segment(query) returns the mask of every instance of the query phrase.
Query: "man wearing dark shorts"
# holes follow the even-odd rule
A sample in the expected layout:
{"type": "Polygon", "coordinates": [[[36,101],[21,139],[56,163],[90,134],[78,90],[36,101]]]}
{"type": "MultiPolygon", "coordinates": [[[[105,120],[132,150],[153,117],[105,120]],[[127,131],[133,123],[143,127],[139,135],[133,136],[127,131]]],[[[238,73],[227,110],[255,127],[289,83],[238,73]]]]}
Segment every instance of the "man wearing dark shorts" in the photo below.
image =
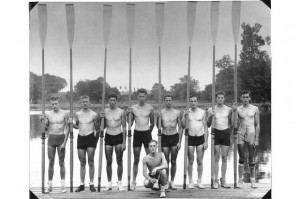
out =
{"type": "Polygon", "coordinates": [[[162,144],[161,142],[162,152],[164,153],[167,163],[168,166],[167,171],[167,181],[168,183],[169,173],[169,158],[171,154],[171,181],[166,185],[166,189],[170,188],[174,190],[178,188],[174,185],[174,180],[176,172],[176,162],[177,156],[181,146],[182,133],[182,129],[180,116],[180,111],[173,108],[172,105],[173,96],[170,94],[166,94],[164,97],[165,104],[165,108],[161,111],[160,115],[162,127],[162,139],[161,137],[162,144]],[[178,128],[178,133],[177,130],[177,126],[178,128]]]}
{"type": "Polygon", "coordinates": [[[202,161],[203,161],[204,153],[208,146],[208,133],[206,119],[206,114],[204,110],[198,108],[198,104],[197,97],[192,95],[190,98],[190,109],[184,111],[184,115],[182,119],[182,123],[183,127],[188,123],[188,160],[188,169],[189,183],[188,188],[193,190],[194,186],[192,177],[194,157],[194,152],[196,148],[197,160],[197,166],[198,176],[197,185],[199,189],[204,189],[204,186],[201,181],[202,177],[203,170],[203,166],[202,161]]]}
{"type": "Polygon", "coordinates": [[[135,128],[133,136],[133,151],[134,155],[133,172],[133,180],[131,186],[133,191],[135,189],[136,185],[136,179],[138,171],[138,164],[140,160],[140,154],[142,145],[143,143],[146,154],[149,154],[149,150],[148,145],[151,139],[152,139],[152,135],[151,135],[154,125],[154,111],[152,106],[146,103],[145,104],[146,100],[147,91],[142,88],[137,90],[137,92],[138,104],[134,105],[128,109],[128,114],[132,114],[133,118],[131,122],[132,125],[135,120],[135,128]],[[149,124],[149,120],[150,122],[150,127],[149,124]]]}
{"type": "Polygon", "coordinates": [[[79,129],[77,140],[77,147],[78,157],[80,161],[80,186],[74,192],[79,192],[85,190],[85,178],[86,168],[85,170],[86,164],[86,154],[88,157],[89,172],[90,182],[89,184],[91,193],[96,191],[93,183],[94,179],[94,173],[95,169],[94,162],[94,156],[97,144],[99,137],[99,118],[97,114],[89,108],[90,106],[90,101],[89,96],[85,95],[80,97],[82,107],[80,111],[75,114],[75,125],[72,126],[76,129],[79,129]]]}
{"type": "Polygon", "coordinates": [[[230,188],[230,186],[226,184],[225,175],[226,177],[227,163],[227,158],[230,146],[231,128],[231,117],[232,109],[224,104],[225,98],[225,93],[222,91],[217,91],[216,94],[216,100],[217,104],[215,105],[214,112],[212,108],[208,108],[208,117],[207,121],[208,127],[212,126],[213,130],[215,134],[215,153],[214,151],[215,157],[215,174],[214,179],[213,188],[217,189],[219,186],[218,174],[219,172],[219,165],[220,155],[221,153],[222,159],[221,173],[222,177],[220,179],[222,187],[226,188],[230,188]],[[212,120],[214,116],[214,124],[212,125],[212,120]]]}
{"type": "Polygon", "coordinates": [[[165,192],[167,181],[167,175],[166,171],[167,167],[167,163],[163,152],[157,152],[157,141],[152,139],[149,143],[149,147],[150,153],[143,158],[143,174],[145,178],[144,183],[144,187],[159,190],[161,184],[161,192],[160,197],[163,198],[166,196],[165,192]],[[148,167],[150,173],[148,175],[147,173],[147,169],[148,167]]]}
{"type": "Polygon", "coordinates": [[[105,116],[105,125],[106,129],[105,138],[105,152],[107,164],[106,170],[107,172],[108,184],[106,188],[106,192],[112,189],[112,181],[111,183],[112,175],[112,163],[113,149],[115,149],[116,157],[118,166],[117,170],[118,180],[117,184],[119,192],[125,190],[122,185],[123,163],[123,152],[126,148],[126,118],[124,110],[117,107],[117,95],[112,92],[109,96],[109,108],[104,109],[104,116],[101,112],[101,117],[105,116]]]}
{"type": "Polygon", "coordinates": [[[49,134],[48,139],[48,156],[49,160],[48,175],[48,184],[46,190],[45,188],[45,193],[48,193],[52,191],[52,182],[54,171],[54,165],[56,149],[58,154],[59,160],[60,169],[61,183],[61,192],[64,193],[66,192],[65,183],[65,166],[64,162],[65,156],[65,149],[69,133],[68,123],[69,122],[69,114],[65,111],[60,109],[57,95],[51,98],[51,105],[53,110],[45,113],[45,116],[41,114],[41,120],[45,120],[45,124],[48,129],[49,134]],[[66,136],[64,132],[68,133],[66,136]]]}

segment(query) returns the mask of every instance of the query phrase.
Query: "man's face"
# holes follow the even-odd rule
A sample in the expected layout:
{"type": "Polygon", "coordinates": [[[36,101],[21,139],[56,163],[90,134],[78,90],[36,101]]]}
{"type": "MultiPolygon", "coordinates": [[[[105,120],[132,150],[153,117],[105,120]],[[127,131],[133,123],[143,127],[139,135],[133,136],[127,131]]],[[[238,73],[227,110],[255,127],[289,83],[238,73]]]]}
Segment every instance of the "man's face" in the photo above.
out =
{"type": "Polygon", "coordinates": [[[89,99],[88,98],[85,98],[81,99],[82,108],[85,109],[89,108],[90,104],[89,99]]]}
{"type": "Polygon", "coordinates": [[[221,94],[217,95],[217,104],[222,105],[223,104],[225,99],[224,95],[219,95],[221,94]]]}
{"type": "Polygon", "coordinates": [[[58,100],[53,100],[55,101],[51,101],[51,105],[54,111],[57,111],[59,109],[59,105],[58,100]]]}
{"type": "Polygon", "coordinates": [[[140,104],[144,104],[146,100],[146,94],[144,93],[139,93],[138,96],[138,100],[140,104]]]}
{"type": "Polygon", "coordinates": [[[167,108],[171,108],[172,106],[172,97],[165,97],[165,104],[167,108]]]}
{"type": "Polygon", "coordinates": [[[244,105],[248,104],[251,99],[251,96],[250,98],[249,93],[245,94],[244,93],[241,97],[241,100],[244,105]]]}
{"type": "Polygon", "coordinates": [[[156,142],[151,142],[149,145],[150,154],[151,153],[155,153],[157,148],[157,146],[156,142]]]}
{"type": "Polygon", "coordinates": [[[191,108],[197,108],[198,104],[197,99],[196,97],[192,97],[191,99],[190,97],[190,104],[191,108]]]}
{"type": "Polygon", "coordinates": [[[116,102],[117,102],[116,98],[112,97],[109,99],[109,104],[110,108],[115,108],[116,106],[116,102]]]}

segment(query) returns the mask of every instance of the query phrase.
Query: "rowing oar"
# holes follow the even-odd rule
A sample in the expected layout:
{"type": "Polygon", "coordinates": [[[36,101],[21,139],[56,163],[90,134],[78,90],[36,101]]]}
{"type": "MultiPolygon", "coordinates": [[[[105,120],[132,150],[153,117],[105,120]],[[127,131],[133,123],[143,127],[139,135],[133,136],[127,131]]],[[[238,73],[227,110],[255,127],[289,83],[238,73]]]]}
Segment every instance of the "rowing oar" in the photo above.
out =
{"type": "MultiPolygon", "coordinates": [[[[195,20],[196,12],[196,2],[188,2],[187,5],[187,30],[189,47],[188,56],[188,68],[187,87],[187,101],[186,108],[188,111],[189,107],[190,87],[190,72],[191,52],[191,45],[193,37],[195,20]]],[[[189,117],[188,115],[186,119],[185,132],[185,138],[184,157],[184,176],[183,189],[186,189],[187,168],[188,145],[188,133],[189,121],[189,117]]]]}
{"type": "MultiPolygon", "coordinates": [[[[47,29],[47,5],[45,4],[39,4],[38,7],[38,18],[39,26],[40,42],[42,49],[42,114],[44,117],[45,113],[45,86],[44,67],[45,69],[44,60],[44,48],[46,39],[47,29]]],[[[42,122],[42,130],[41,134],[42,144],[42,193],[44,193],[45,169],[45,119],[43,119],[42,122]]]]}
{"type": "MultiPolygon", "coordinates": [[[[158,100],[158,111],[160,114],[161,108],[161,67],[161,48],[163,32],[164,22],[164,3],[156,3],[156,27],[157,39],[159,51],[159,81],[158,100]]],[[[161,152],[161,134],[162,136],[161,127],[161,118],[162,117],[158,116],[158,151],[161,152]]]]}
{"type": "MultiPolygon", "coordinates": [[[[239,35],[240,23],[240,18],[241,2],[239,1],[234,1],[236,2],[232,2],[232,27],[233,35],[235,46],[235,58],[234,77],[234,101],[237,102],[237,44],[239,35]]],[[[237,113],[235,110],[234,115],[234,131],[233,129],[234,137],[234,188],[237,188],[237,113]]]]}
{"type": "MultiPolygon", "coordinates": [[[[132,53],[131,49],[133,41],[134,32],[135,22],[135,4],[127,4],[127,29],[128,33],[129,49],[129,107],[131,107],[131,96],[132,90],[131,91],[132,84],[131,86],[132,76],[132,53]]],[[[128,184],[127,189],[128,187],[128,191],[130,191],[131,170],[131,135],[132,137],[131,131],[131,127],[132,115],[133,114],[129,113],[128,124],[128,166],[127,164],[128,172],[128,184]]]]}
{"type": "MultiPolygon", "coordinates": [[[[215,107],[215,45],[217,36],[218,28],[218,24],[219,6],[219,2],[211,2],[210,25],[211,23],[211,34],[213,46],[213,61],[212,86],[212,109],[214,113],[215,107]]],[[[215,168],[214,149],[215,134],[214,129],[215,123],[214,125],[215,120],[214,115],[212,119],[211,136],[211,186],[212,190],[214,188],[213,185],[215,172],[215,168]]]]}
{"type": "MultiPolygon", "coordinates": [[[[107,48],[110,34],[112,17],[112,5],[103,5],[103,34],[105,50],[104,63],[104,70],[102,86],[103,86],[102,91],[102,103],[101,110],[104,111],[105,107],[105,93],[106,75],[107,55],[107,48]]],[[[103,149],[104,126],[104,120],[105,120],[104,116],[101,120],[100,131],[100,139],[99,156],[98,175],[98,192],[100,192],[101,188],[102,165],[103,149]]]]}
{"type": "MultiPolygon", "coordinates": [[[[70,118],[73,119],[73,77],[72,58],[72,47],[74,38],[75,22],[75,16],[74,5],[72,4],[67,4],[65,5],[66,11],[67,31],[69,47],[70,49],[70,118]]],[[[71,122],[69,127],[70,135],[70,192],[73,192],[73,122],[71,122]]]]}

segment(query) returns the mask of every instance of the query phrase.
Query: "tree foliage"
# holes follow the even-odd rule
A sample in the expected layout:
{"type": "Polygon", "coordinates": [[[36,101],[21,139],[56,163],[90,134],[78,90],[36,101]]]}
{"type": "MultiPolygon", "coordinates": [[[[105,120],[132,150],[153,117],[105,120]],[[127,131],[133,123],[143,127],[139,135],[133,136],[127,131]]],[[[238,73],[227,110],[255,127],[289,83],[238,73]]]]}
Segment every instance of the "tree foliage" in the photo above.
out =
{"type": "MultiPolygon", "coordinates": [[[[149,99],[153,100],[158,101],[159,97],[158,98],[159,94],[159,85],[160,84],[156,83],[152,86],[152,88],[149,95],[149,99]]],[[[162,84],[161,86],[161,101],[163,101],[163,97],[166,92],[166,90],[164,86],[162,84]]]]}
{"type": "MultiPolygon", "coordinates": [[[[174,99],[179,100],[186,100],[187,94],[187,83],[188,77],[189,76],[185,75],[179,79],[179,83],[175,83],[175,84],[171,86],[171,92],[173,93],[174,99]]],[[[200,88],[199,85],[199,81],[190,77],[190,95],[193,95],[198,93],[200,88]]]]}

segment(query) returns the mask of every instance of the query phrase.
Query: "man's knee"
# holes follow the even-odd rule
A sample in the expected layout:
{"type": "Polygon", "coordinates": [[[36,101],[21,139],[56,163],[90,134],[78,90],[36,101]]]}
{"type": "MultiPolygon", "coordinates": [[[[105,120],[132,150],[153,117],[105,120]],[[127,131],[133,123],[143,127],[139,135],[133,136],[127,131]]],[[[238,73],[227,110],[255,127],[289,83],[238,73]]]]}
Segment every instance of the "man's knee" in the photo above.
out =
{"type": "Polygon", "coordinates": [[[197,164],[198,166],[202,166],[203,162],[202,159],[198,158],[197,159],[197,164]]]}
{"type": "Polygon", "coordinates": [[[123,166],[123,162],[122,158],[118,158],[117,161],[117,165],[119,166],[123,166]]]}
{"type": "Polygon", "coordinates": [[[88,161],[89,166],[94,166],[94,159],[91,159],[89,160],[88,161]]]}
{"type": "Polygon", "coordinates": [[[152,188],[153,186],[153,184],[147,179],[145,179],[144,182],[144,186],[147,188],[152,188]]]}
{"type": "Polygon", "coordinates": [[[138,165],[138,164],[140,160],[140,158],[139,157],[135,157],[134,160],[134,164],[137,165],[138,165]]]}
{"type": "Polygon", "coordinates": [[[53,167],[54,165],[54,160],[50,159],[52,160],[49,160],[49,167],[53,167]]]}
{"type": "Polygon", "coordinates": [[[80,166],[85,166],[86,164],[86,160],[80,160],[80,166]]]}
{"type": "Polygon", "coordinates": [[[215,158],[214,156],[216,162],[219,162],[220,159],[220,155],[218,153],[216,156],[215,154],[215,158]]]}
{"type": "Polygon", "coordinates": [[[59,161],[59,163],[60,167],[64,167],[65,163],[64,165],[64,161],[59,161]]]}
{"type": "Polygon", "coordinates": [[[227,162],[227,156],[222,156],[222,162],[227,162]]]}
{"type": "Polygon", "coordinates": [[[160,175],[165,176],[167,175],[167,173],[166,169],[162,169],[160,172],[160,175]]]}
{"type": "Polygon", "coordinates": [[[176,160],[171,160],[171,163],[172,167],[176,166],[176,160]]]}

